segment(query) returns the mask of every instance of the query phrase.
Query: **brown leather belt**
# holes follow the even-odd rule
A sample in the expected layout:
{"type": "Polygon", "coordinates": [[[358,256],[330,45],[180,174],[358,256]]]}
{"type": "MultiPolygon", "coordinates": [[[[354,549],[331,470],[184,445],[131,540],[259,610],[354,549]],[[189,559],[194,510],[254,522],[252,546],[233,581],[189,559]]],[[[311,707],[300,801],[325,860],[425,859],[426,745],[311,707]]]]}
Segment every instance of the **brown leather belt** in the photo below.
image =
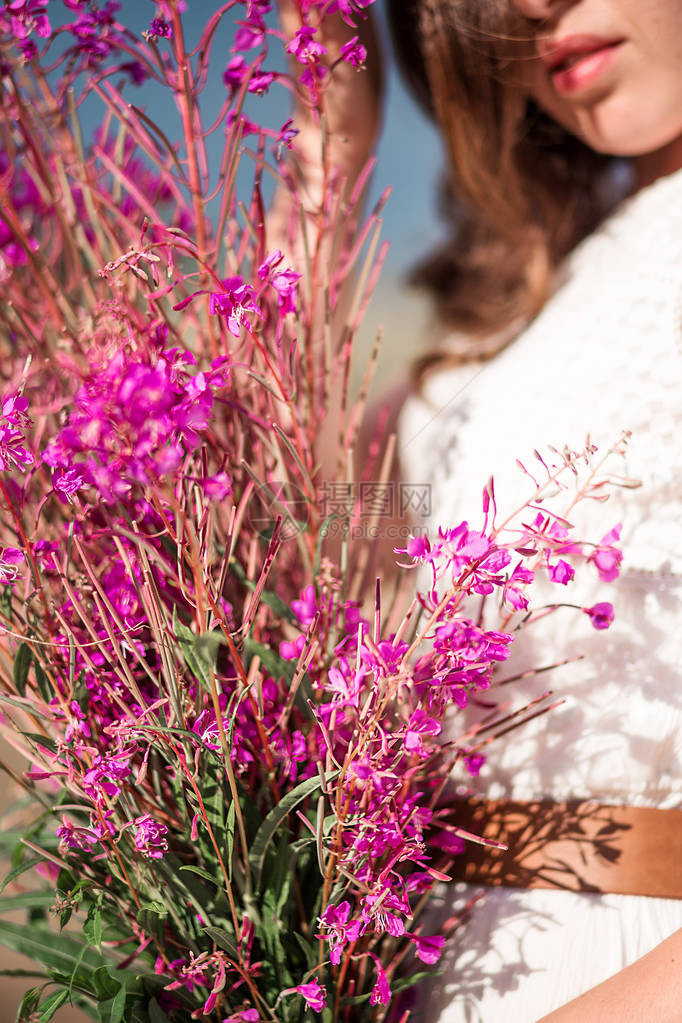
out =
{"type": "Polygon", "coordinates": [[[682,810],[607,805],[578,800],[568,802],[495,800],[473,798],[451,801],[446,817],[442,819],[448,830],[468,838],[466,851],[456,857],[450,873],[455,880],[476,884],[530,888],[550,888],[586,892],[616,893],[682,899],[682,810]],[[474,836],[507,845],[506,851],[475,843],[474,836]]]}

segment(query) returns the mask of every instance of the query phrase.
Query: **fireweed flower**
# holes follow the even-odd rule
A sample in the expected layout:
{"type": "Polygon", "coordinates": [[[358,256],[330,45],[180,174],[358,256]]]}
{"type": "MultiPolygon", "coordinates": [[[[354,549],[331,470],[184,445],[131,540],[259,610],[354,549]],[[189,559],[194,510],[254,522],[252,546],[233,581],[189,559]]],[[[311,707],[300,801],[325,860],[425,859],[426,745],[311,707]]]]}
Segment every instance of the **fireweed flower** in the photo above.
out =
{"type": "Polygon", "coordinates": [[[372,955],[375,963],[377,978],[370,997],[370,1005],[388,1005],[391,999],[391,991],[386,974],[380,962],[376,956],[372,955]]]}
{"type": "Polygon", "coordinates": [[[33,31],[40,37],[47,38],[51,32],[51,27],[47,12],[48,0],[8,0],[4,10],[0,15],[0,25],[6,32],[8,25],[10,31],[18,41],[26,40],[33,31]]]}
{"type": "Polygon", "coordinates": [[[0,584],[12,584],[16,579],[19,571],[19,567],[24,559],[24,555],[22,551],[16,548],[8,547],[0,552],[0,584]]]}
{"type": "Polygon", "coordinates": [[[217,362],[209,372],[192,375],[187,371],[192,359],[173,351],[163,351],[148,363],[119,352],[111,361],[98,364],[93,360],[90,373],[76,393],[68,421],[43,451],[43,460],[57,471],[55,486],[68,495],[84,483],[95,487],[106,503],[128,495],[134,483],[144,485],[175,472],[185,454],[195,450],[209,421],[213,405],[213,390],[224,385],[226,368],[217,362]]]}
{"type": "Polygon", "coordinates": [[[85,481],[84,477],[75,469],[57,470],[54,475],[53,480],[54,489],[68,497],[72,497],[84,485],[85,481]]]}
{"type": "Polygon", "coordinates": [[[572,566],[563,560],[559,560],[556,564],[550,564],[548,559],[547,564],[549,575],[551,581],[559,584],[566,585],[575,577],[575,571],[572,566]]]}
{"type": "Polygon", "coordinates": [[[155,821],[148,814],[136,818],[132,823],[136,829],[134,839],[136,849],[149,859],[160,859],[168,848],[166,837],[168,830],[166,826],[155,821]]]}
{"type": "Polygon", "coordinates": [[[307,1006],[316,1012],[322,1012],[326,1005],[326,990],[320,984],[316,978],[310,982],[299,985],[295,989],[304,999],[307,1006]]]}
{"type": "Polygon", "coordinates": [[[30,451],[24,446],[24,439],[22,431],[8,426],[0,425],[0,469],[5,470],[15,468],[22,470],[33,464],[34,458],[30,451]]]}
{"type": "Polygon", "coordinates": [[[277,294],[280,317],[284,316],[288,313],[296,313],[296,298],[298,281],[303,276],[290,268],[278,269],[283,257],[281,250],[276,250],[264,263],[259,266],[257,272],[259,277],[271,285],[277,294]]]}
{"type": "Polygon", "coordinates": [[[613,605],[609,602],[599,602],[589,608],[582,609],[589,617],[594,628],[598,630],[604,630],[609,628],[614,619],[614,612],[613,605]]]}
{"type": "Polygon", "coordinates": [[[239,27],[235,33],[233,47],[231,52],[246,51],[263,43],[265,31],[265,24],[255,8],[251,19],[238,22],[239,27]]]}
{"type": "Polygon", "coordinates": [[[358,68],[363,68],[367,57],[366,48],[360,43],[357,34],[341,47],[340,53],[344,60],[352,66],[358,68]]]}
{"type": "Polygon", "coordinates": [[[503,590],[503,598],[507,605],[514,610],[524,610],[528,608],[528,599],[519,586],[528,584],[533,582],[534,578],[534,571],[524,568],[522,562],[518,562],[503,590]]]}
{"type": "Polygon", "coordinates": [[[95,7],[85,10],[80,6],[74,9],[78,10],[77,20],[66,27],[77,41],[70,51],[73,55],[83,57],[84,65],[90,70],[94,70],[120,46],[123,37],[116,27],[115,16],[121,5],[115,0],[108,0],[101,8],[95,7]]]}
{"type": "Polygon", "coordinates": [[[10,393],[3,396],[0,405],[0,470],[15,469],[22,471],[34,463],[34,456],[25,445],[23,429],[32,423],[27,411],[28,405],[27,399],[16,393],[10,393]]]}
{"type": "Polygon", "coordinates": [[[282,125],[277,139],[276,152],[277,157],[281,158],[281,149],[284,145],[288,150],[292,150],[294,138],[300,133],[299,130],[293,127],[294,123],[292,117],[282,125]]]}
{"type": "Polygon", "coordinates": [[[295,56],[299,63],[309,65],[318,63],[327,51],[325,46],[314,40],[316,30],[308,26],[302,26],[295,34],[293,38],[286,47],[287,52],[295,56]]]}
{"type": "Polygon", "coordinates": [[[221,281],[223,291],[217,292],[210,292],[203,290],[195,292],[173,307],[175,311],[181,311],[197,296],[201,294],[209,294],[209,313],[226,317],[229,331],[239,339],[242,325],[251,328],[245,313],[253,312],[262,317],[262,312],[254,301],[255,292],[251,286],[246,284],[241,276],[234,276],[221,281]]]}
{"type": "Polygon", "coordinates": [[[89,853],[95,845],[99,844],[99,837],[90,829],[75,826],[68,818],[62,817],[62,823],[56,830],[56,835],[60,841],[59,851],[62,855],[69,850],[82,850],[89,853]]]}
{"type": "Polygon", "coordinates": [[[353,18],[358,15],[362,18],[366,17],[363,13],[375,0],[334,0],[331,4],[326,5],[327,11],[331,13],[338,11],[343,19],[351,26],[355,25],[353,18]]]}
{"type": "Polygon", "coordinates": [[[415,950],[418,957],[424,962],[428,964],[435,964],[439,959],[442,953],[445,942],[445,938],[439,935],[433,936],[422,936],[410,935],[410,940],[415,946],[415,950]]]}
{"type": "Polygon", "coordinates": [[[105,797],[112,798],[119,795],[120,787],[119,783],[130,775],[132,771],[130,761],[137,750],[130,748],[107,757],[98,754],[93,761],[92,767],[83,775],[83,788],[87,795],[97,803],[105,803],[105,797]]]}
{"type": "Polygon", "coordinates": [[[619,540],[622,529],[622,524],[618,524],[604,536],[593,552],[588,556],[588,561],[593,562],[597,569],[601,581],[611,582],[618,577],[623,556],[621,550],[615,546],[615,541],[619,540]]]}
{"type": "Polygon", "coordinates": [[[31,425],[31,420],[28,414],[28,400],[23,396],[15,393],[3,396],[1,403],[1,416],[6,419],[8,423],[21,428],[31,425]]]}
{"type": "Polygon", "coordinates": [[[172,25],[164,19],[156,16],[151,22],[148,31],[150,36],[153,38],[161,37],[171,39],[173,35],[172,25]]]}
{"type": "Polygon", "coordinates": [[[356,941],[360,934],[362,927],[361,920],[349,920],[351,907],[349,900],[336,905],[329,904],[319,919],[320,924],[328,933],[322,937],[329,942],[331,964],[338,965],[341,959],[342,951],[347,944],[356,941]]]}

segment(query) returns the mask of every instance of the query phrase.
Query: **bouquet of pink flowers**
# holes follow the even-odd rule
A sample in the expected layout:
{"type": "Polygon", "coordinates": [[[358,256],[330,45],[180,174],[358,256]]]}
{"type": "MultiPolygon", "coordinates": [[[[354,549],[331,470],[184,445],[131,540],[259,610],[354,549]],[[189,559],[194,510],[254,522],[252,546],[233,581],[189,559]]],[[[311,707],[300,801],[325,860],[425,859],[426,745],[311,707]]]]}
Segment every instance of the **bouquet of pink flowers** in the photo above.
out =
{"type": "MultiPolygon", "coordinates": [[[[325,93],[338,61],[362,65],[364,48],[351,31],[369,0],[301,1],[299,27],[292,39],[279,29],[266,0],[223,3],[188,49],[181,0],[163,2],[141,37],[120,22],[117,2],[10,0],[0,15],[0,242],[2,397],[0,413],[0,720],[4,738],[24,761],[9,756],[4,768],[23,793],[1,838],[11,861],[0,909],[29,911],[26,924],[3,923],[0,942],[31,957],[42,980],[23,999],[19,1019],[46,1022],[68,1001],[103,1023],[150,1023],[378,1020],[408,1017],[400,996],[437,963],[448,935],[430,928],[423,912],[456,855],[467,856],[463,832],[444,804],[450,777],[476,774],[495,735],[552,706],[550,694],[511,723],[503,714],[480,735],[456,722],[471,696],[493,684],[521,621],[533,620],[528,595],[537,572],[565,586],[577,565],[591,560],[605,579],[618,573],[617,534],[591,547],[575,540],[546,495],[595,496],[606,486],[586,453],[559,452],[534,495],[535,518],[520,529],[499,520],[492,480],[484,490],[481,523],[405,536],[394,580],[383,584],[372,573],[373,542],[356,526],[361,512],[349,471],[370,376],[352,403],[348,383],[352,344],[384,254],[377,243],[381,202],[364,222],[359,202],[370,168],[350,187],[322,152],[323,201],[311,209],[299,183],[295,119],[276,129],[255,126],[243,107],[274,84],[289,86],[310,115],[324,120],[325,93]],[[200,101],[218,41],[236,7],[240,10],[218,110],[206,125],[200,101]],[[291,206],[287,242],[301,256],[300,266],[269,243],[263,181],[272,175],[291,206]],[[164,89],[178,113],[178,136],[170,137],[127,94],[142,84],[164,89]],[[341,456],[337,477],[322,476],[320,439],[336,379],[343,381],[336,426],[341,456]],[[334,13],[352,29],[335,62],[319,38],[323,18],[334,13]],[[301,66],[299,75],[269,69],[268,46],[275,41],[301,66]],[[484,625],[471,607],[482,595],[497,601],[499,623],[484,625]],[[88,103],[99,109],[97,132],[88,140],[80,122],[88,103]],[[333,484],[348,496],[338,510],[325,509],[324,495],[333,484]],[[207,139],[224,136],[219,162],[207,158],[207,139]],[[348,281],[355,289],[340,329],[341,296],[348,281]],[[421,565],[422,593],[406,569],[421,565]],[[243,164],[254,169],[242,191],[243,164]]],[[[376,441],[363,467],[364,480],[387,487],[390,458],[376,441]]],[[[597,629],[609,626],[613,609],[606,602],[585,610],[597,629]]]]}

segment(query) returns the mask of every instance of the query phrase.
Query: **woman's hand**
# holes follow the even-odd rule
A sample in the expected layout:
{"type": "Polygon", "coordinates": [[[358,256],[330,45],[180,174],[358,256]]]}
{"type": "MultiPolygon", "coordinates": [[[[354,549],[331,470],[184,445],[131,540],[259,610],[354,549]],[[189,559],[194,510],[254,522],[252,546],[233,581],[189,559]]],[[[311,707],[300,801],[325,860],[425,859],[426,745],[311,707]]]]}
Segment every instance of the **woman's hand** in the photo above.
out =
{"type": "MultiPolygon", "coordinates": [[[[357,18],[357,27],[350,26],[337,14],[326,16],[314,38],[328,50],[324,63],[334,71],[324,89],[324,104],[332,164],[346,174],[357,174],[373,150],[379,134],[383,91],[383,63],[374,21],[369,8],[362,19],[357,18]],[[358,69],[341,59],[341,47],[356,36],[367,52],[366,69],[358,69]]],[[[294,112],[294,122],[300,133],[296,141],[296,148],[315,163],[319,163],[320,147],[320,126],[308,107],[299,102],[294,112]]],[[[297,0],[279,0],[278,8],[281,29],[291,39],[301,26],[297,0]]],[[[291,65],[292,74],[297,77],[304,68],[292,60],[291,65]]]]}
{"type": "Polygon", "coordinates": [[[539,1023],[628,1023],[682,1023],[682,928],[660,944],[645,956],[602,983],[542,1019],[539,1023]]]}
{"type": "MultiPolygon", "coordinates": [[[[380,131],[383,90],[383,65],[375,25],[370,12],[359,22],[353,29],[338,14],[327,16],[315,38],[328,50],[323,63],[334,70],[324,84],[323,99],[327,137],[328,171],[336,170],[352,186],[372,153],[380,131]],[[366,69],[358,69],[341,59],[341,47],[356,35],[367,50],[366,69]]],[[[322,203],[325,175],[321,162],[322,142],[321,127],[318,116],[300,99],[293,110],[294,127],[299,131],[292,145],[301,177],[295,182],[298,192],[303,198],[308,218],[314,218],[322,203]]],[[[268,215],[269,250],[278,248],[299,262],[302,255],[301,239],[291,238],[292,202],[288,189],[279,187],[268,215]]],[[[278,7],[281,30],[291,39],[301,26],[298,3],[294,0],[279,0],[278,7]]],[[[292,58],[290,68],[293,77],[298,78],[305,68],[292,58]]]]}

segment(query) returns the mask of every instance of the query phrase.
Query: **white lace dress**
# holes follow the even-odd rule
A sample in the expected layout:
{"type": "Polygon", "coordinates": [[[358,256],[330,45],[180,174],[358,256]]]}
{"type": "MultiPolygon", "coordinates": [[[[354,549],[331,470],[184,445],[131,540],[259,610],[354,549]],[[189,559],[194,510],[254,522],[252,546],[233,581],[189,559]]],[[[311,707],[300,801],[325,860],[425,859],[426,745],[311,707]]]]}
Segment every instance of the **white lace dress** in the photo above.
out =
{"type": "MultiPolygon", "coordinates": [[[[499,508],[513,511],[529,494],[528,482],[515,466],[517,457],[531,465],[534,449],[549,444],[582,449],[586,434],[605,451],[624,428],[633,431],[623,472],[642,483],[639,489],[617,490],[606,504],[585,503],[574,517],[575,535],[597,541],[613,526],[622,521],[623,571],[616,583],[602,583],[588,565],[567,588],[552,586],[550,598],[587,606],[604,599],[613,602],[617,618],[608,632],[594,632],[585,614],[562,608],[520,642],[515,664],[550,664],[582,653],[582,660],[499,691],[517,707],[549,688],[568,698],[564,707],[497,742],[475,786],[492,797],[567,799],[571,796],[618,804],[682,809],[682,171],[661,179],[625,201],[566,261],[562,285],[540,314],[511,345],[489,363],[442,372],[428,381],[423,398],[410,397],[401,414],[399,442],[404,480],[433,485],[432,526],[480,522],[481,491],[490,473],[494,475],[499,508]]],[[[622,969],[682,926],[682,900],[541,890],[489,889],[456,940],[441,981],[430,994],[423,1023],[531,1023],[622,969]]],[[[451,896],[455,908],[478,890],[460,884],[451,896]]]]}

